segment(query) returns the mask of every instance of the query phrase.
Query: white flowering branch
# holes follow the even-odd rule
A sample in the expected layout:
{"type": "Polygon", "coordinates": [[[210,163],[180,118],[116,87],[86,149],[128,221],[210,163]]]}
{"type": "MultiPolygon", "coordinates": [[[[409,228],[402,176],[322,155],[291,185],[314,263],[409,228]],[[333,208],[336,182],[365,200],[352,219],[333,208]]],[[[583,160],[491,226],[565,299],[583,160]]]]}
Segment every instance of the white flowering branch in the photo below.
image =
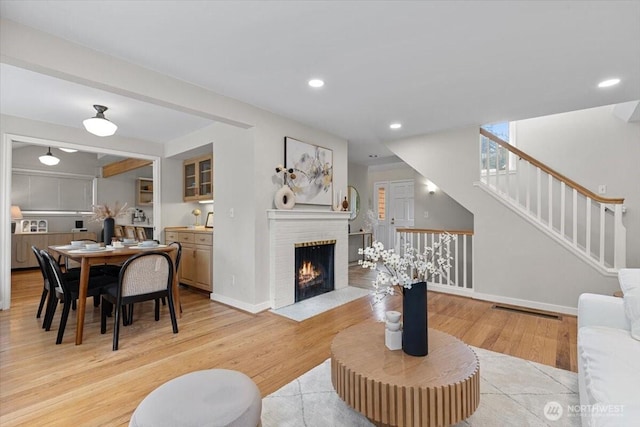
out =
{"type": "Polygon", "coordinates": [[[113,209],[106,204],[98,205],[93,205],[92,208],[93,213],[90,220],[95,222],[102,221],[108,218],[115,218],[120,217],[126,214],[127,210],[127,203],[121,206],[120,207],[119,202],[116,202],[113,209]]]}
{"type": "Polygon", "coordinates": [[[448,243],[452,240],[452,235],[446,233],[431,247],[425,247],[421,253],[409,245],[405,245],[403,256],[398,254],[392,249],[385,250],[381,242],[375,241],[370,247],[358,249],[358,254],[364,255],[364,259],[358,262],[362,267],[377,271],[376,279],[372,282],[374,299],[373,304],[377,304],[389,295],[394,295],[396,286],[400,290],[411,289],[413,283],[426,282],[438,276],[446,275],[448,270],[451,266],[451,257],[448,243]]]}

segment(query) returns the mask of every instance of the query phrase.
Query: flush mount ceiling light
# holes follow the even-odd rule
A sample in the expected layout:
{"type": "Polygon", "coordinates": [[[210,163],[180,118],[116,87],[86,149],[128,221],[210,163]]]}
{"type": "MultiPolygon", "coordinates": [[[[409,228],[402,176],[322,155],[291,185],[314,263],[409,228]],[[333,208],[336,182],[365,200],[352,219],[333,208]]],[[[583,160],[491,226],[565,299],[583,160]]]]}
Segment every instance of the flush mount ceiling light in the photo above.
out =
{"type": "Polygon", "coordinates": [[[50,147],[49,146],[47,154],[46,152],[46,154],[39,157],[39,161],[44,164],[50,166],[52,166],[57,165],[60,161],[60,159],[54,156],[51,152],[50,147]]]}
{"type": "Polygon", "coordinates": [[[69,153],[74,153],[78,151],[79,150],[68,148],[58,148],[62,151],[69,153]]]}
{"type": "Polygon", "coordinates": [[[393,123],[389,125],[390,129],[400,129],[402,126],[402,124],[400,123],[393,123]]]}
{"type": "Polygon", "coordinates": [[[112,135],[117,131],[117,126],[113,123],[104,117],[104,113],[108,108],[104,106],[100,105],[93,105],[97,112],[96,116],[83,121],[84,126],[87,131],[95,135],[103,137],[112,135]]]}
{"type": "Polygon", "coordinates": [[[324,81],[320,79],[312,79],[308,81],[309,86],[310,86],[314,88],[319,88],[324,86],[324,81]]]}
{"type": "Polygon", "coordinates": [[[618,84],[619,82],[620,84],[620,79],[618,78],[611,78],[613,79],[608,79],[601,82],[598,85],[599,88],[604,88],[613,86],[618,84]]]}

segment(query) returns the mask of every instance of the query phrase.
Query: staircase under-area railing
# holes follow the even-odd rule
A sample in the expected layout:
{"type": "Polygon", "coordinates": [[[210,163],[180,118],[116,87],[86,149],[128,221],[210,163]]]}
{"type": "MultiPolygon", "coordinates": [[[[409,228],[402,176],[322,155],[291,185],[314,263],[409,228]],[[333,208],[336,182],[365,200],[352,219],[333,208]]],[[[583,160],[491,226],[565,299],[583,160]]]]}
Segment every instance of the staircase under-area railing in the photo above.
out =
{"type": "MultiPolygon", "coordinates": [[[[450,235],[451,239],[443,245],[448,249],[451,258],[450,267],[445,270],[444,274],[436,276],[433,280],[428,283],[429,289],[442,290],[447,292],[464,294],[473,290],[472,269],[472,253],[473,231],[467,230],[441,230],[427,229],[397,228],[396,233],[395,251],[402,256],[407,245],[414,248],[420,253],[424,252],[425,247],[433,248],[435,243],[446,241],[445,236],[450,235]]],[[[443,248],[440,244],[439,255],[443,255],[443,248]]]]}
{"type": "Polygon", "coordinates": [[[484,129],[480,129],[480,186],[550,236],[600,270],[611,274],[626,265],[626,230],[622,222],[623,206],[624,198],[605,198],[598,195],[557,172],[484,129]]]}

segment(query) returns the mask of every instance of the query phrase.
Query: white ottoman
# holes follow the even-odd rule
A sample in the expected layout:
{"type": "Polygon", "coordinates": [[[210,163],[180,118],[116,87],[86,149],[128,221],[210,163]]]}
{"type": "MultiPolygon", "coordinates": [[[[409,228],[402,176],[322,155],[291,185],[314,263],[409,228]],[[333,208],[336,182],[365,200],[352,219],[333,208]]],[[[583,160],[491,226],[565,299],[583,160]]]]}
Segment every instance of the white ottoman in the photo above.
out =
{"type": "Polygon", "coordinates": [[[203,426],[218,427],[255,427],[260,425],[261,409],[261,397],[258,387],[247,375],[236,371],[221,369],[213,369],[193,372],[173,379],[160,386],[143,399],[134,412],[128,426],[135,427],[187,426],[199,427],[203,426]]]}

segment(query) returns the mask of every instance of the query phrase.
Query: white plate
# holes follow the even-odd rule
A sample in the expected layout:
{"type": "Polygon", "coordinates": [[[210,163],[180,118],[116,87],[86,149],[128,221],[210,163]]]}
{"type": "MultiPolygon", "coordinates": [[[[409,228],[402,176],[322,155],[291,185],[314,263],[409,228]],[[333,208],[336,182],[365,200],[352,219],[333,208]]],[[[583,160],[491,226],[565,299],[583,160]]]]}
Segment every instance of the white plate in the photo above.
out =
{"type": "Polygon", "coordinates": [[[84,247],[80,246],[68,245],[64,245],[62,246],[56,246],[56,249],[68,250],[75,249],[81,249],[84,247]]]}
{"type": "Polygon", "coordinates": [[[152,246],[139,246],[141,245],[135,246],[131,246],[130,249],[154,249],[159,248],[166,247],[166,245],[162,245],[159,244],[152,246]]]}
{"type": "Polygon", "coordinates": [[[92,253],[108,251],[112,251],[114,249],[112,248],[100,247],[102,248],[94,249],[86,249],[88,248],[73,250],[69,252],[71,253],[92,253]]]}

